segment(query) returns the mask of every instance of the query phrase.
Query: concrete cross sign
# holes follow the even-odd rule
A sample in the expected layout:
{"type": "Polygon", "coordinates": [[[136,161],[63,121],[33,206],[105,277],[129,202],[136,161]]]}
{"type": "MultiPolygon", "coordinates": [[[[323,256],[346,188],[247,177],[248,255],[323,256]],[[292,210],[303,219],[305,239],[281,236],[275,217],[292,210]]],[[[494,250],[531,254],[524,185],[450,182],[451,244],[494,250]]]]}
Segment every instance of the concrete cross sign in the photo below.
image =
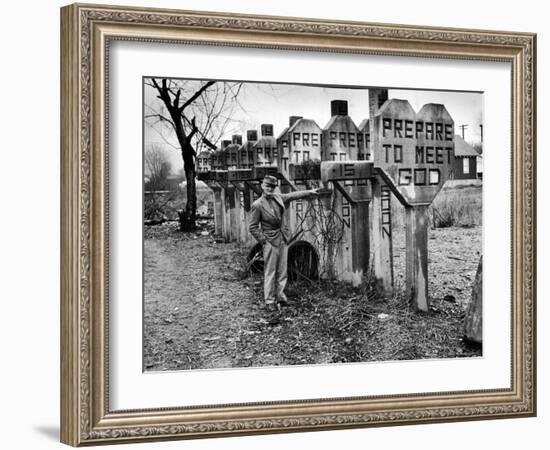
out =
{"type": "Polygon", "coordinates": [[[412,304],[420,311],[429,311],[428,283],[428,248],[427,244],[428,208],[451,174],[454,157],[454,122],[444,105],[432,103],[424,105],[417,114],[408,101],[399,99],[390,99],[383,104],[374,117],[373,130],[377,144],[374,154],[374,163],[382,177],[392,188],[406,208],[406,292],[412,304]]]}
{"type": "Polygon", "coordinates": [[[384,171],[390,181],[401,194],[404,201],[409,206],[430,204],[450,176],[454,157],[454,122],[444,105],[431,103],[424,105],[417,114],[407,100],[389,99],[380,109],[374,120],[374,124],[379,140],[379,151],[374,153],[374,162],[376,167],[384,171]]]}

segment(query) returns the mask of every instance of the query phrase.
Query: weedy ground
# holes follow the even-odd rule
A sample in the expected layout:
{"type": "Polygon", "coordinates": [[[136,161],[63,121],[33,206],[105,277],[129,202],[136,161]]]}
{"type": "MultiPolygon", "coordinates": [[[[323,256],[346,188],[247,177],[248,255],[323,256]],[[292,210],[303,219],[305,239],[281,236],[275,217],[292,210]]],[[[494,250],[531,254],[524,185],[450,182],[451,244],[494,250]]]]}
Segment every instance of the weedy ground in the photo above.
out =
{"type": "Polygon", "coordinates": [[[481,348],[468,345],[463,339],[463,320],[481,251],[481,230],[480,226],[438,228],[429,231],[429,266],[431,307],[428,313],[415,313],[403,297],[404,263],[404,233],[398,229],[394,230],[395,279],[397,287],[395,295],[385,298],[378,295],[369,281],[358,287],[334,281],[301,281],[289,285],[287,291],[291,303],[274,317],[266,313],[261,303],[263,286],[262,275],[248,273],[246,258],[249,249],[234,243],[223,243],[213,237],[211,224],[202,222],[203,230],[196,233],[180,233],[176,222],[168,222],[162,225],[145,228],[144,255],[144,370],[148,371],[368,362],[481,356],[481,348]]]}

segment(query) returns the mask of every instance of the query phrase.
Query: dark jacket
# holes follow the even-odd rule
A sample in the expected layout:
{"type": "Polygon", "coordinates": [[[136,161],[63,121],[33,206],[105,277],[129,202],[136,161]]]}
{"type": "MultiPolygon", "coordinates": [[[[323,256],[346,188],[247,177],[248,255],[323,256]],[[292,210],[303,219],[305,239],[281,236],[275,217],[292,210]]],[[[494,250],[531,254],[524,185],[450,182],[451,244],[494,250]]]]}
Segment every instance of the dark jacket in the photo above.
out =
{"type": "Polygon", "coordinates": [[[284,194],[278,193],[274,193],[272,199],[275,203],[274,207],[279,206],[278,210],[271,207],[267,198],[263,195],[251,205],[249,220],[249,230],[252,235],[259,243],[263,244],[267,241],[274,245],[278,246],[283,238],[286,243],[290,240],[291,236],[289,228],[286,222],[284,212],[290,202],[297,199],[306,198],[311,195],[311,191],[298,191],[284,194]]]}

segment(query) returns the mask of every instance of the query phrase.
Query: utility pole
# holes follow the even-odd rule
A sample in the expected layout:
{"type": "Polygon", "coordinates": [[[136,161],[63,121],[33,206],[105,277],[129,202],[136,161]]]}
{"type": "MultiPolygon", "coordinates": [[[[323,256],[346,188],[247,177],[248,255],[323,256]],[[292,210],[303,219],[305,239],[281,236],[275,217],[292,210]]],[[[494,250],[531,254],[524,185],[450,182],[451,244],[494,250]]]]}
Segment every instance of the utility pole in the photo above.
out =
{"type": "Polygon", "coordinates": [[[461,128],[462,132],[462,139],[466,138],[465,137],[465,129],[469,128],[467,124],[463,124],[458,127],[461,128]]]}
{"type": "Polygon", "coordinates": [[[480,131],[481,143],[483,143],[483,124],[480,124],[479,127],[480,127],[480,131]]]}

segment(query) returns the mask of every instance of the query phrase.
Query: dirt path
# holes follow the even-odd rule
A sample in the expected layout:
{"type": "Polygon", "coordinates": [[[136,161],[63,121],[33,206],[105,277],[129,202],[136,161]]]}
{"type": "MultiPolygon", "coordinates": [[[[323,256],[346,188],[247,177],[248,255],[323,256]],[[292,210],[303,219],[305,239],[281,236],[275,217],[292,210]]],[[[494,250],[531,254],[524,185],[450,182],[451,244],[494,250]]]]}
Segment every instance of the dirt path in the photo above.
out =
{"type": "Polygon", "coordinates": [[[209,238],[191,235],[171,234],[168,239],[145,239],[144,258],[145,268],[144,341],[146,370],[157,370],[232,367],[238,357],[236,345],[242,334],[247,332],[251,319],[259,309],[253,293],[245,283],[238,283],[239,273],[235,269],[235,255],[238,251],[235,244],[217,244],[209,238]]]}

